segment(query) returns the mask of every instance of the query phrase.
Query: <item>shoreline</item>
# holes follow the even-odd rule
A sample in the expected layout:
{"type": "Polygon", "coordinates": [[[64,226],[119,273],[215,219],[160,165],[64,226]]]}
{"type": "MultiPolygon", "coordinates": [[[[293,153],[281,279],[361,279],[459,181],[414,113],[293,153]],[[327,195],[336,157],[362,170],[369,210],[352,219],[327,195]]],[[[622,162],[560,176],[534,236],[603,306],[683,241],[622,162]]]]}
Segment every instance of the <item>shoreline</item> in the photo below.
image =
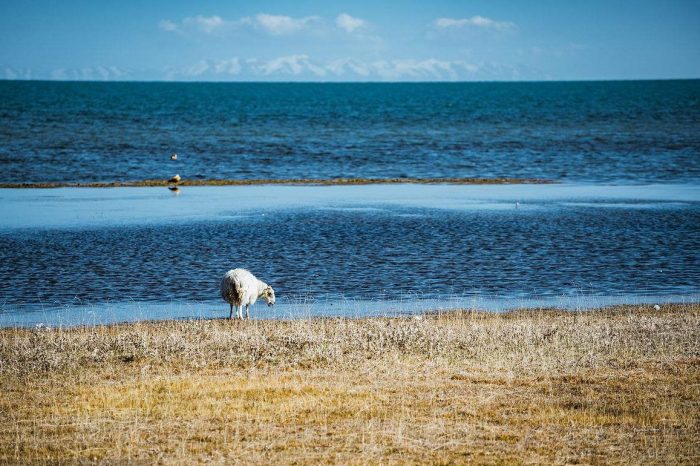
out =
{"type": "Polygon", "coordinates": [[[329,322],[356,322],[354,323],[417,321],[434,319],[475,318],[484,320],[515,319],[523,319],[547,316],[555,318],[564,318],[582,316],[589,318],[620,316],[624,313],[639,315],[664,315],[679,312],[694,311],[700,315],[700,302],[662,302],[657,310],[652,303],[614,304],[604,306],[578,309],[570,309],[558,307],[539,307],[517,308],[500,311],[492,311],[481,309],[458,308],[430,310],[421,312],[408,311],[394,314],[344,315],[313,315],[295,318],[288,316],[276,318],[265,317],[261,318],[251,311],[253,318],[240,320],[236,318],[230,319],[226,312],[217,310],[211,314],[222,314],[209,317],[192,317],[114,321],[105,323],[64,325],[52,327],[43,323],[32,326],[0,326],[0,335],[9,332],[35,332],[42,329],[47,331],[76,332],[84,330],[124,330],[136,327],[140,328],[166,326],[176,326],[189,323],[225,323],[249,325],[257,324],[273,326],[277,325],[314,324],[329,322]]]}
{"type": "Polygon", "coordinates": [[[294,321],[170,321],[69,329],[0,329],[0,463],[135,462],[177,464],[246,462],[256,464],[307,463],[619,463],[694,464],[700,454],[700,357],[700,304],[664,305],[659,311],[647,306],[619,306],[586,313],[551,310],[497,314],[470,311],[433,314],[415,318],[313,319],[294,321]]]}
{"type": "MultiPolygon", "coordinates": [[[[435,299],[411,302],[403,301],[354,301],[352,308],[343,308],[338,305],[342,302],[322,302],[312,308],[306,307],[300,308],[298,303],[281,304],[273,312],[259,306],[251,308],[252,321],[288,322],[343,319],[358,321],[369,319],[393,319],[416,318],[465,313],[491,315],[533,314],[546,313],[565,315],[580,313],[609,313],[619,309],[632,308],[653,310],[653,305],[658,305],[663,309],[690,306],[700,306],[700,294],[691,294],[682,296],[663,295],[638,297],[638,299],[612,300],[601,297],[589,297],[586,303],[538,302],[517,305],[492,302],[478,305],[460,302],[445,308],[443,300],[435,299]]],[[[125,304],[115,302],[77,306],[35,307],[30,308],[23,305],[10,305],[3,309],[4,313],[0,315],[0,330],[42,328],[69,329],[149,324],[155,325],[175,322],[228,320],[228,311],[224,304],[217,301],[203,302],[178,301],[157,303],[147,302],[125,304]]]]}
{"type": "Polygon", "coordinates": [[[151,179],[131,181],[93,182],[38,182],[34,183],[12,182],[0,182],[0,189],[45,189],[69,187],[74,188],[103,188],[130,187],[205,186],[241,186],[264,185],[317,186],[398,184],[424,184],[485,185],[516,184],[557,184],[557,181],[544,179],[530,178],[344,178],[322,179],[302,178],[304,179],[208,179],[204,180],[194,179],[186,179],[176,184],[160,179],[151,179]]]}

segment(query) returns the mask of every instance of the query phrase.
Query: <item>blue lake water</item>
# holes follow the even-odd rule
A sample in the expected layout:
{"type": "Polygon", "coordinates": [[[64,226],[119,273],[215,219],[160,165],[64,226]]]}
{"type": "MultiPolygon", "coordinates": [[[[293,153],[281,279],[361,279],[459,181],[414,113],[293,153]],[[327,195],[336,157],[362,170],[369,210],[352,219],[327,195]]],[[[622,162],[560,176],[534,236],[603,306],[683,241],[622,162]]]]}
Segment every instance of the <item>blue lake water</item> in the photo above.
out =
{"type": "Polygon", "coordinates": [[[291,83],[104,83],[0,81],[0,182],[85,181],[134,180],[171,177],[176,171],[188,179],[236,178],[433,177],[535,177],[563,181],[631,183],[700,181],[700,80],[681,81],[508,83],[313,84],[291,83]],[[181,155],[176,163],[169,163],[168,156],[174,151],[181,155]]]}
{"type": "Polygon", "coordinates": [[[400,185],[320,187],[262,186],[183,188],[178,196],[163,188],[0,190],[0,292],[0,324],[83,323],[151,318],[224,316],[229,311],[218,295],[218,280],[230,267],[245,266],[275,287],[279,301],[273,312],[260,305],[253,310],[255,317],[290,317],[310,315],[363,315],[468,306],[496,310],[522,306],[586,307],[619,302],[695,301],[700,298],[700,185],[609,186],[605,185],[512,185],[508,186],[400,185]]]}
{"type": "Polygon", "coordinates": [[[279,299],[274,311],[256,305],[253,317],[299,317],[311,315],[367,315],[465,307],[494,310],[536,306],[580,308],[617,303],[700,301],[700,80],[682,81],[539,83],[334,84],[112,83],[0,82],[0,182],[105,181],[165,178],[179,172],[185,179],[245,178],[426,177],[533,177],[554,180],[561,184],[477,186],[433,185],[183,187],[179,195],[162,188],[0,190],[0,325],[76,324],[149,319],[225,316],[229,307],[218,298],[218,279],[230,268],[244,266],[275,287],[279,299]],[[175,163],[167,158],[173,150],[180,155],[175,163]]]}

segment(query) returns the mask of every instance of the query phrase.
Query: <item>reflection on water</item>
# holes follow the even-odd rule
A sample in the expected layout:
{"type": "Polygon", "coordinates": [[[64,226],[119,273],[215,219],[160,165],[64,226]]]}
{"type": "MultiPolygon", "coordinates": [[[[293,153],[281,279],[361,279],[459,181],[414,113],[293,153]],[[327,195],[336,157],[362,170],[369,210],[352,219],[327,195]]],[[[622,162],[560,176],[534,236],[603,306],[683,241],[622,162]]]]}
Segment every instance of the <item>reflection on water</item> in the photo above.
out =
{"type": "Polygon", "coordinates": [[[0,229],[31,228],[73,228],[215,221],[261,216],[273,211],[295,209],[326,209],[348,211],[382,211],[399,208],[394,215],[416,215],[419,209],[460,210],[512,210],[516,205],[523,210],[550,208],[566,204],[596,207],[662,208],[683,207],[700,200],[700,185],[651,185],[625,186],[603,185],[428,185],[407,184],[401,185],[329,186],[259,186],[183,187],[180,196],[175,196],[164,188],[120,188],[0,189],[0,229]]]}

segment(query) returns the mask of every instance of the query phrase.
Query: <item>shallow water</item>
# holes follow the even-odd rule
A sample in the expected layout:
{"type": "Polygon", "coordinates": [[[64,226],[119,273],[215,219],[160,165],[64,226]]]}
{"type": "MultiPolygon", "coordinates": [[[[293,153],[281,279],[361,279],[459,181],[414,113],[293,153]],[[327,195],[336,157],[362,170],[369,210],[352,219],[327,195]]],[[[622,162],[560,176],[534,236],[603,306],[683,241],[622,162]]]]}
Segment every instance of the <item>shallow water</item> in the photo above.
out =
{"type": "Polygon", "coordinates": [[[171,317],[210,317],[227,315],[227,305],[218,299],[218,281],[225,271],[236,266],[246,267],[274,286],[280,301],[273,311],[256,304],[254,317],[285,317],[303,315],[363,315],[466,306],[498,310],[522,305],[580,307],[619,302],[654,302],[698,300],[700,290],[700,187],[692,185],[615,186],[592,185],[428,186],[400,185],[390,186],[300,187],[266,186],[184,188],[179,196],[161,188],[0,190],[0,288],[2,325],[42,322],[83,323],[171,317]]]}
{"type": "MultiPolygon", "coordinates": [[[[586,295],[582,293],[555,297],[527,298],[476,295],[470,296],[446,296],[440,299],[419,298],[415,294],[390,298],[380,297],[372,300],[295,297],[283,296],[273,308],[258,304],[250,309],[251,319],[304,319],[314,317],[339,317],[354,318],[382,316],[419,316],[427,312],[450,311],[456,309],[476,309],[484,311],[499,312],[516,309],[537,309],[552,308],[576,311],[619,304],[659,305],[663,306],[668,303],[683,303],[700,302],[700,294],[682,295],[631,295],[614,296],[586,295]]],[[[141,302],[125,301],[94,304],[75,304],[36,306],[6,305],[0,313],[0,327],[61,327],[109,324],[157,320],[226,319],[229,314],[228,305],[221,301],[215,300],[197,302],[173,300],[169,302],[141,302]]]]}
{"type": "Polygon", "coordinates": [[[177,172],[187,179],[312,178],[357,177],[386,178],[504,177],[541,178],[568,181],[632,183],[700,181],[700,80],[603,82],[339,84],[299,83],[95,83],[0,81],[0,182],[101,181],[168,178],[177,172]],[[173,150],[181,155],[176,163],[167,158],[173,150]]]}
{"type": "Polygon", "coordinates": [[[700,185],[593,185],[571,184],[545,185],[406,185],[325,186],[274,186],[183,187],[176,195],[163,188],[112,188],[0,189],[0,230],[23,228],[80,228],[106,226],[178,224],[202,221],[223,221],[264,216],[273,211],[311,209],[332,212],[380,212],[396,208],[409,208],[396,216],[423,216],[420,212],[409,209],[465,210],[513,210],[517,201],[524,210],[562,206],[623,207],[633,209],[690,207],[700,200],[700,185]]]}

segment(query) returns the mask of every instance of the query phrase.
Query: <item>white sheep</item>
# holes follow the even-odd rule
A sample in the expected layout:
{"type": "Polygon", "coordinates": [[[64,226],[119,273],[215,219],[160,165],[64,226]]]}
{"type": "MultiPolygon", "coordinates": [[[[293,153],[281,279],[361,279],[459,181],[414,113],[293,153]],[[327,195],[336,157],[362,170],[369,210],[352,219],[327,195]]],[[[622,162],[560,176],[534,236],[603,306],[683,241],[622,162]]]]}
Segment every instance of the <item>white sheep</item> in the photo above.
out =
{"type": "Polygon", "coordinates": [[[230,314],[229,318],[233,319],[233,306],[235,305],[237,309],[237,318],[243,319],[242,307],[245,306],[245,317],[249,319],[249,306],[255,303],[258,297],[265,297],[269,307],[275,304],[275,296],[273,288],[265,283],[259,280],[249,271],[241,268],[237,268],[229,271],[225,274],[221,282],[220,289],[222,298],[230,304],[230,314]]]}

